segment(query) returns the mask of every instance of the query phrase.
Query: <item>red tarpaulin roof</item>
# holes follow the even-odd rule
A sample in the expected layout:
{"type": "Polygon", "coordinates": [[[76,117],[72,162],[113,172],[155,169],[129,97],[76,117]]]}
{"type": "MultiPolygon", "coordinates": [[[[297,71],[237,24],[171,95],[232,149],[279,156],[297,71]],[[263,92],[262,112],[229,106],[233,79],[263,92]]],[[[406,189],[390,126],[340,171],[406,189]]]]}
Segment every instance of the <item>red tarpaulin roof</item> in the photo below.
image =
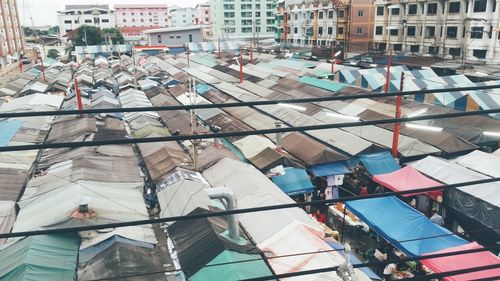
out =
{"type": "MultiPolygon", "coordinates": [[[[390,189],[395,192],[411,190],[428,188],[432,187],[441,186],[442,184],[431,179],[425,176],[410,166],[407,166],[403,168],[390,173],[382,174],[377,175],[373,176],[373,180],[378,183],[385,187],[390,189]]],[[[438,196],[442,196],[442,191],[433,191],[429,192],[417,192],[410,194],[406,194],[402,196],[408,197],[420,194],[429,194],[430,197],[436,200],[438,196]]]]}
{"type": "MultiPolygon", "coordinates": [[[[440,273],[465,269],[496,264],[500,264],[500,259],[487,250],[483,252],[479,252],[457,255],[435,258],[424,260],[420,260],[423,264],[430,268],[436,273],[440,273]]],[[[444,280],[449,281],[462,281],[496,277],[500,277],[500,268],[478,271],[452,276],[444,277],[444,280]]],[[[435,252],[428,254],[436,254],[460,251],[483,248],[483,247],[475,242],[458,246],[435,252]]]]}

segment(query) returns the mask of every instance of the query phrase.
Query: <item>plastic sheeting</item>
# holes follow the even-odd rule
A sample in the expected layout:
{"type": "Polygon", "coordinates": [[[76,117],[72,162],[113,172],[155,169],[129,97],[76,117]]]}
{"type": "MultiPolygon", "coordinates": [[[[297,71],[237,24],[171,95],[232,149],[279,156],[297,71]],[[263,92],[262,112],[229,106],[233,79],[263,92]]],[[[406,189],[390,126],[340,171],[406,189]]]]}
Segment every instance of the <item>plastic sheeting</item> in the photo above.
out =
{"type": "Polygon", "coordinates": [[[297,159],[288,153],[282,150],[278,151],[269,147],[268,147],[255,156],[249,159],[248,160],[255,166],[262,171],[270,169],[279,165],[297,167],[304,167],[300,160],[297,159]]]}
{"type": "Polygon", "coordinates": [[[6,119],[8,120],[0,121],[0,132],[2,132],[0,135],[0,146],[7,146],[12,139],[16,134],[21,127],[23,123],[20,121],[6,119]]]}
{"type": "MultiPolygon", "coordinates": [[[[16,218],[16,214],[15,203],[14,201],[0,201],[0,233],[9,233],[13,225],[16,218]]],[[[5,239],[0,239],[0,245],[2,245],[5,241],[5,239]]]]}
{"type": "Polygon", "coordinates": [[[492,177],[500,177],[500,156],[498,155],[487,153],[477,150],[466,155],[459,157],[453,161],[458,164],[462,166],[478,172],[492,177]]]}
{"type": "Polygon", "coordinates": [[[347,160],[347,157],[320,143],[304,135],[295,132],[288,135],[282,139],[282,144],[284,149],[297,157],[307,164],[310,165],[318,164],[327,163],[335,161],[347,160]]]}
{"type": "Polygon", "coordinates": [[[307,193],[310,193],[314,191],[314,186],[311,182],[306,170],[298,168],[287,167],[289,168],[285,168],[285,175],[276,176],[272,177],[272,181],[279,187],[287,194],[291,196],[296,195],[307,193]]]}
{"type": "Polygon", "coordinates": [[[401,168],[389,152],[385,151],[383,152],[376,153],[361,155],[359,158],[362,163],[368,172],[372,175],[376,175],[389,173],[397,170],[401,168]]]}
{"type": "Polygon", "coordinates": [[[78,239],[76,235],[42,235],[28,237],[11,244],[7,244],[0,252],[0,279],[17,281],[26,280],[53,281],[56,280],[75,280],[76,267],[78,252],[78,239]]]}
{"type": "MultiPolygon", "coordinates": [[[[203,176],[209,181],[212,186],[224,186],[233,190],[237,196],[239,208],[249,208],[254,207],[293,203],[294,201],[277,187],[277,186],[264,175],[252,166],[232,159],[224,158],[216,164],[203,172],[203,176]]],[[[283,227],[296,221],[299,221],[311,227],[319,237],[323,238],[324,234],[323,228],[300,208],[292,208],[288,209],[274,210],[273,211],[239,215],[240,222],[251,237],[256,243],[260,243],[282,229],[283,227]]]]}
{"type": "MultiPolygon", "coordinates": [[[[422,263],[432,269],[434,272],[439,273],[460,270],[490,265],[500,264],[500,259],[487,250],[483,252],[480,252],[464,254],[428,259],[421,260],[422,263]]],[[[498,278],[500,275],[500,268],[480,271],[475,271],[468,273],[446,277],[442,278],[447,281],[463,281],[485,279],[492,280],[498,278]]],[[[435,252],[429,253],[430,254],[439,254],[450,253],[458,251],[463,251],[483,248],[479,244],[473,242],[468,244],[458,246],[435,252]]]]}
{"type": "Polygon", "coordinates": [[[448,230],[431,222],[428,218],[418,211],[406,204],[396,197],[391,196],[387,197],[350,201],[346,202],[346,206],[358,217],[368,224],[370,228],[375,231],[385,239],[409,256],[419,256],[425,253],[429,253],[452,247],[467,244],[467,241],[455,235],[448,230]]]}
{"type": "Polygon", "coordinates": [[[351,172],[347,167],[347,165],[343,162],[329,162],[331,163],[327,163],[315,165],[312,166],[311,169],[314,175],[321,177],[326,176],[341,175],[351,173],[351,172]]]}
{"type": "Polygon", "coordinates": [[[265,137],[257,135],[250,135],[232,143],[234,144],[242,153],[247,159],[249,159],[257,155],[261,152],[267,148],[275,149],[276,147],[272,141],[265,137]]]}
{"type": "MultiPolygon", "coordinates": [[[[388,188],[396,192],[420,189],[428,188],[432,187],[443,186],[440,183],[428,178],[410,166],[405,167],[390,173],[375,175],[372,179],[383,186],[388,188]]],[[[408,194],[401,195],[405,197],[414,196],[420,194],[428,194],[432,198],[436,200],[438,196],[442,196],[442,191],[433,191],[429,192],[417,192],[408,194]]]]}

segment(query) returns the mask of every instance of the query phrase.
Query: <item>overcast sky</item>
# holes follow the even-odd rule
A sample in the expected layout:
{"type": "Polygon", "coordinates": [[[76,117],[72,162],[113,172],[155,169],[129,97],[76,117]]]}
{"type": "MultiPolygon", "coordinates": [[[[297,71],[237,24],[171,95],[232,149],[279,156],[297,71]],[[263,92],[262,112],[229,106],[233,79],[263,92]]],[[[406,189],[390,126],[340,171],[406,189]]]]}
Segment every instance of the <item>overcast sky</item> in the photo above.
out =
{"type": "MultiPolygon", "coordinates": [[[[108,4],[111,6],[115,4],[166,4],[170,6],[176,5],[182,7],[193,7],[199,3],[207,2],[207,0],[102,0],[98,1],[78,0],[17,0],[19,11],[23,24],[25,23],[24,18],[24,7],[25,5],[29,6],[32,17],[33,17],[34,25],[38,26],[41,25],[57,25],[57,11],[64,9],[64,5],[69,4],[108,4]]],[[[32,25],[29,21],[25,25],[32,25]]]]}

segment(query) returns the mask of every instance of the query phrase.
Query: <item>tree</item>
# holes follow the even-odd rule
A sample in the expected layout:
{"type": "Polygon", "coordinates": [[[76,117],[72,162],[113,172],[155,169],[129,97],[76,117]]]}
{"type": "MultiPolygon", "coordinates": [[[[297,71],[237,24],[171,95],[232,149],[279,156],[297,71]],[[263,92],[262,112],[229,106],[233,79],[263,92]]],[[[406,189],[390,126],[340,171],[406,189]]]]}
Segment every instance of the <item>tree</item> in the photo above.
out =
{"type": "Polygon", "coordinates": [[[116,28],[104,28],[103,31],[104,42],[108,42],[109,39],[107,38],[110,38],[112,42],[112,44],[124,44],[125,42],[124,38],[120,31],[116,28]]]}
{"type": "Polygon", "coordinates": [[[91,26],[83,25],[76,30],[75,29],[75,34],[73,34],[73,38],[72,38],[74,47],[75,46],[94,45],[101,45],[103,42],[100,31],[97,27],[91,26]]]}
{"type": "Polygon", "coordinates": [[[48,52],[47,57],[51,58],[56,59],[59,57],[59,51],[55,49],[49,49],[48,52]]]}

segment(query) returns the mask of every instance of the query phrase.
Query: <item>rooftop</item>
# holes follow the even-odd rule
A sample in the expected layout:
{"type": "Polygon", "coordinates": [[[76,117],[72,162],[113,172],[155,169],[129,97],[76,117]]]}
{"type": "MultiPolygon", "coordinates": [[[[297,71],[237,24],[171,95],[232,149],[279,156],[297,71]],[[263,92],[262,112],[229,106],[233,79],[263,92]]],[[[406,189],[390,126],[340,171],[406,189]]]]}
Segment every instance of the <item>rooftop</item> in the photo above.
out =
{"type": "Polygon", "coordinates": [[[165,28],[149,29],[144,31],[144,33],[164,33],[181,31],[196,30],[201,30],[201,27],[199,26],[188,26],[184,27],[175,27],[165,28]]]}

